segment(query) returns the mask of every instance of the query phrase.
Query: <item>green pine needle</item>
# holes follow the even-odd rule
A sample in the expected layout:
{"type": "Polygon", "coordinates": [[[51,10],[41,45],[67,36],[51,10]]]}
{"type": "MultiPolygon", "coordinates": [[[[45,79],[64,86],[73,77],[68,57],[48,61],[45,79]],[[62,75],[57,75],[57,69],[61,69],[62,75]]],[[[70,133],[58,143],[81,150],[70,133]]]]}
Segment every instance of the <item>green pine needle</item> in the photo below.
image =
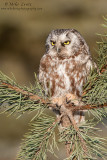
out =
{"type": "Polygon", "coordinates": [[[52,117],[44,114],[37,119],[35,119],[34,123],[29,126],[33,126],[32,127],[31,131],[27,134],[25,135],[25,139],[22,144],[20,152],[19,152],[17,160],[23,160],[21,159],[28,160],[34,159],[39,160],[45,160],[47,156],[46,155],[46,154],[49,150],[53,155],[54,153],[53,148],[57,147],[55,133],[55,129],[57,125],[57,122],[55,122],[55,118],[52,117]]]}

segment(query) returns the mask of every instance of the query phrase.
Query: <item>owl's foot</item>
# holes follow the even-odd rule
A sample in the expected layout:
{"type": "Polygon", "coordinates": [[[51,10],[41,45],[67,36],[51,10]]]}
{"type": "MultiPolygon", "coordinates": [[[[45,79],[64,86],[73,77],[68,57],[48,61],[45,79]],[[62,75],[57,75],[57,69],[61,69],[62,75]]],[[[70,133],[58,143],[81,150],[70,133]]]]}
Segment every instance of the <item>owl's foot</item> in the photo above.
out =
{"type": "Polygon", "coordinates": [[[51,99],[51,101],[52,103],[57,105],[58,107],[62,105],[64,101],[64,97],[60,96],[62,97],[55,97],[51,99]]]}
{"type": "Polygon", "coordinates": [[[79,99],[76,95],[69,93],[68,92],[65,96],[66,98],[65,102],[66,100],[66,103],[73,103],[75,105],[79,105],[79,99]]]}

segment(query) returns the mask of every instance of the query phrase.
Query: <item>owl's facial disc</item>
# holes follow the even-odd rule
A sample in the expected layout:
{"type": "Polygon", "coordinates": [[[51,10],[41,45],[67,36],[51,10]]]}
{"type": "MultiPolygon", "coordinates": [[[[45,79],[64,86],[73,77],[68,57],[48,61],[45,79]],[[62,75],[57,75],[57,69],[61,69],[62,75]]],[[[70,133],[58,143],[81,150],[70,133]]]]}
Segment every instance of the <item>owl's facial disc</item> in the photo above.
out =
{"type": "Polygon", "coordinates": [[[68,56],[67,53],[68,51],[69,53],[69,50],[71,42],[70,38],[66,37],[66,35],[62,35],[64,36],[60,35],[62,36],[56,37],[55,36],[50,39],[50,48],[51,52],[50,53],[52,56],[56,56],[61,58],[62,57],[63,58],[68,56]]]}
{"type": "Polygon", "coordinates": [[[68,58],[75,54],[75,52],[78,52],[78,47],[76,46],[79,46],[79,42],[78,38],[75,34],[70,31],[66,30],[68,31],[64,31],[63,33],[58,34],[54,31],[50,32],[52,33],[50,34],[49,35],[46,42],[47,48],[47,53],[53,57],[68,58]]]}

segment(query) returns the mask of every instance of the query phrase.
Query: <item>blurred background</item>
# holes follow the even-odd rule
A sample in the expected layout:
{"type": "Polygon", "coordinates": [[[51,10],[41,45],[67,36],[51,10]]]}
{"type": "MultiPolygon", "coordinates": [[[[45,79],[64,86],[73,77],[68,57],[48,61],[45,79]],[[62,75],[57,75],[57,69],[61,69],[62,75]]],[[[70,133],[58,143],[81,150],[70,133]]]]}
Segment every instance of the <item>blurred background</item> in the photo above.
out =
{"type": "MultiPolygon", "coordinates": [[[[90,47],[91,52],[93,57],[96,57],[96,51],[97,47],[96,42],[100,40],[100,37],[95,34],[98,33],[103,33],[104,29],[100,26],[103,22],[103,18],[101,18],[107,14],[107,0],[80,0],[82,1],[76,0],[56,0],[52,1],[48,0],[38,0],[40,1],[32,0],[21,0],[23,1],[15,0],[0,0],[0,70],[11,78],[11,71],[17,79],[17,82],[21,85],[29,85],[29,82],[34,83],[34,72],[38,73],[39,63],[41,58],[45,51],[45,41],[50,31],[54,29],[61,28],[74,28],[78,30],[83,36],[90,47]],[[23,7],[23,9],[20,8],[23,7]]],[[[20,145],[21,140],[23,137],[24,133],[28,131],[29,127],[28,128],[28,123],[32,116],[28,114],[24,115],[21,119],[16,120],[16,117],[8,117],[4,114],[0,116],[0,160],[15,160],[16,155],[20,145]]],[[[60,157],[59,160],[63,160],[64,156],[63,149],[62,150],[62,154],[59,153],[60,157]]],[[[106,132],[102,125],[102,136],[106,136],[106,132]]],[[[57,158],[49,157],[49,160],[53,160],[57,158]]]]}

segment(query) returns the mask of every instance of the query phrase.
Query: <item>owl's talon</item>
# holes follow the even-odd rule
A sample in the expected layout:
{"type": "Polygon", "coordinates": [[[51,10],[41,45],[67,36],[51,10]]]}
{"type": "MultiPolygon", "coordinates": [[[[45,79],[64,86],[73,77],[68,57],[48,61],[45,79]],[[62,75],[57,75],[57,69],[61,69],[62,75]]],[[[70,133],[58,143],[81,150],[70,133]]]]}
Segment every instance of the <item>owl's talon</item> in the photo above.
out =
{"type": "Polygon", "coordinates": [[[59,110],[61,107],[61,105],[56,104],[56,106],[59,110]]]}
{"type": "Polygon", "coordinates": [[[72,102],[71,105],[74,106],[76,105],[72,102]]]}
{"type": "Polygon", "coordinates": [[[57,103],[56,105],[57,109],[59,107],[57,103]]]}
{"type": "Polygon", "coordinates": [[[64,96],[66,96],[66,99],[65,100],[68,105],[69,103],[73,105],[72,106],[78,105],[79,103],[78,98],[75,94],[69,93],[68,93],[64,96]]]}
{"type": "Polygon", "coordinates": [[[66,96],[66,102],[68,105],[71,101],[72,100],[68,100],[66,96]]]}

